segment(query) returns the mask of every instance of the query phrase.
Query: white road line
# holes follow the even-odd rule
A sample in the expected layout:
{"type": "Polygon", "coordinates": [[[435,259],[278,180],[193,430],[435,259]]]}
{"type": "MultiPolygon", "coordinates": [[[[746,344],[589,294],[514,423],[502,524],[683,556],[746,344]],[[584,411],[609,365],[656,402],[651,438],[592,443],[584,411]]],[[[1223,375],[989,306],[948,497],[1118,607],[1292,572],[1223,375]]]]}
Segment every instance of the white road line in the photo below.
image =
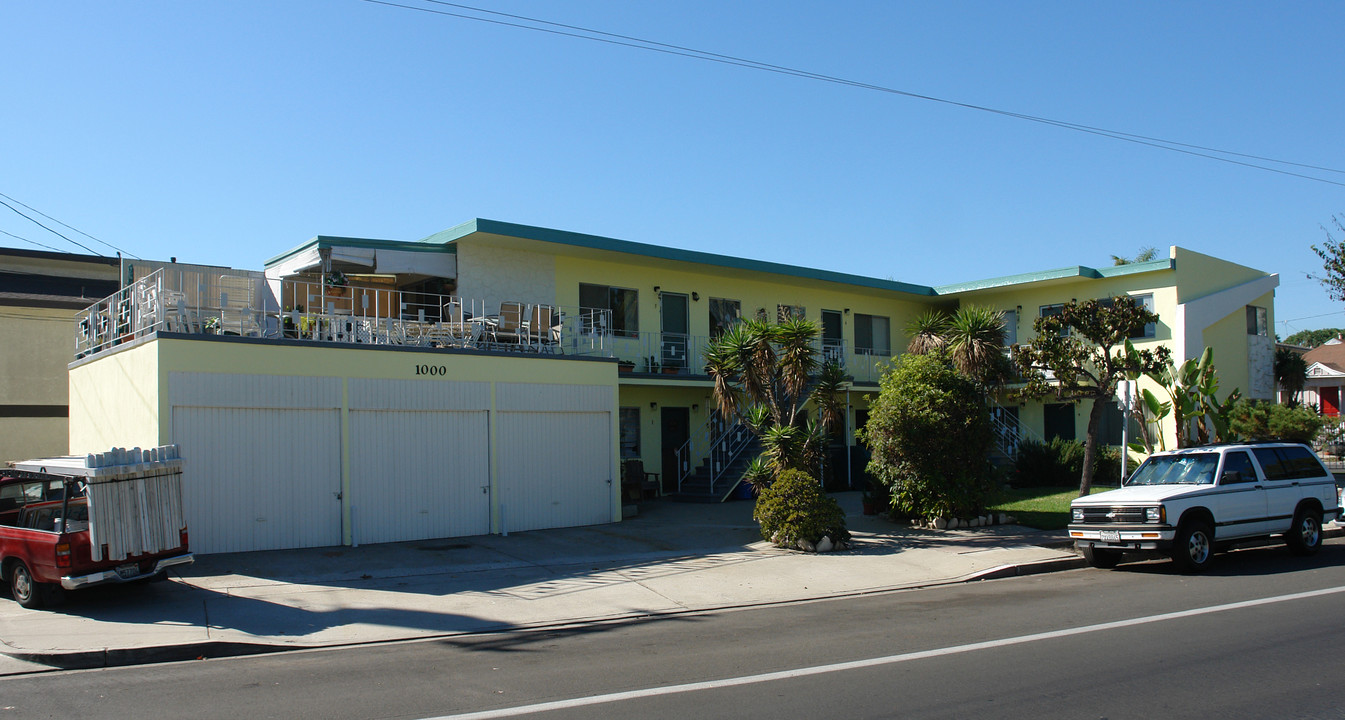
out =
{"type": "Polygon", "coordinates": [[[886,665],[1085,634],[1228,611],[1344,593],[1345,586],[1251,600],[1026,635],[888,656],[724,679],[636,690],[491,710],[433,717],[422,720],[480,720],[508,717],[667,695],[747,685],[886,665]]]}

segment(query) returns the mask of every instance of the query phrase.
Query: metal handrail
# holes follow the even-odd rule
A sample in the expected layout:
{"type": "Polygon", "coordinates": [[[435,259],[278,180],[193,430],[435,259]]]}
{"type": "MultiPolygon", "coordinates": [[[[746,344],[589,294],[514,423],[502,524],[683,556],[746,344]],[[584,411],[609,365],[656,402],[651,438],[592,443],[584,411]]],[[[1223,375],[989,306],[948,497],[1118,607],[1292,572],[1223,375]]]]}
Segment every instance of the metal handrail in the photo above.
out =
{"type": "Polygon", "coordinates": [[[750,445],[755,436],[745,424],[735,419],[732,425],[727,425],[718,415],[713,415],[676,452],[678,476],[677,488],[680,493],[684,482],[692,473],[692,464],[708,460],[710,465],[710,488],[713,495],[718,481],[746,447],[750,445]]]}
{"type": "Polygon", "coordinates": [[[469,347],[487,350],[612,357],[611,311],[543,304],[520,303],[508,328],[497,307],[492,315],[483,301],[436,294],[407,292],[381,287],[288,280],[279,283],[280,303],[276,302],[266,285],[252,274],[179,271],[173,284],[166,282],[162,269],[157,269],[78,313],[74,353],[77,360],[158,331],[189,334],[228,334],[264,338],[435,347],[469,347]]]}
{"type": "Polygon", "coordinates": [[[1003,454],[1010,459],[1016,460],[1018,456],[1018,450],[1025,437],[1030,440],[1042,442],[1042,437],[1008,411],[993,398],[988,398],[989,412],[995,442],[1003,454]],[[1015,422],[1009,422],[1009,418],[1015,418],[1015,422]]]}

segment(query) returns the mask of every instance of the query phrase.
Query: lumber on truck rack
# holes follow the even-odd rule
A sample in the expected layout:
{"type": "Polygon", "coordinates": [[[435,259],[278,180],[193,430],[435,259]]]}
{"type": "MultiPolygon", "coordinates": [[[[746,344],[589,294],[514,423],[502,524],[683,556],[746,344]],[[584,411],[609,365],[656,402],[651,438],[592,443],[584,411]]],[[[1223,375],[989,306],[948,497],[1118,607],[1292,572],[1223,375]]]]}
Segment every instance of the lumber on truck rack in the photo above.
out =
{"type": "Polygon", "coordinates": [[[164,552],[184,545],[185,521],[183,512],[181,482],[182,462],[176,445],[166,445],[145,450],[117,448],[102,453],[34,459],[15,463],[6,473],[42,479],[65,479],[69,499],[72,480],[84,486],[88,509],[91,552],[94,560],[119,560],[134,556],[164,552]]]}

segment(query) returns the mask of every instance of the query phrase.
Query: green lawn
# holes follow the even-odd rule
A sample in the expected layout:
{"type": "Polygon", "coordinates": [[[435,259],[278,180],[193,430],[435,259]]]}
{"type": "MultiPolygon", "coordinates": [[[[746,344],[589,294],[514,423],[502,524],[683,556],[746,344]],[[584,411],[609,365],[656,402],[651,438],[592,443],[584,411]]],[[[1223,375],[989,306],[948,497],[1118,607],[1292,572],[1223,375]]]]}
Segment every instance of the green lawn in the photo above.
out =
{"type": "MultiPolygon", "coordinates": [[[[999,493],[999,498],[991,503],[988,509],[993,512],[1010,514],[1016,517],[1019,525],[1045,530],[1064,529],[1070,521],[1069,503],[1078,496],[1078,486],[1070,488],[1052,487],[1030,488],[1018,488],[1003,490],[999,493]]],[[[1102,492],[1115,488],[1093,488],[1093,492],[1102,492]]]]}

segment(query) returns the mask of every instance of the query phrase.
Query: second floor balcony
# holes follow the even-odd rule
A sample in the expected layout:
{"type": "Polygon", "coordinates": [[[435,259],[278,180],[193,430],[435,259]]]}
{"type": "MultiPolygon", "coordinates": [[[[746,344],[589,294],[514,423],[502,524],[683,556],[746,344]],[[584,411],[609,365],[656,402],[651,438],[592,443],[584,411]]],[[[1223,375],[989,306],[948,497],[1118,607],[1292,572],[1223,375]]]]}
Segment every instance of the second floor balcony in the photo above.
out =
{"type": "MultiPolygon", "coordinates": [[[[613,330],[611,310],[507,301],[488,307],[482,300],[380,287],[289,279],[273,282],[251,273],[164,272],[158,269],[79,313],[74,348],[76,358],[88,357],[156,332],[234,336],[321,343],[469,349],[480,351],[601,357],[618,359],[622,372],[644,375],[705,377],[704,356],[712,338],[688,334],[613,330]]],[[[855,347],[847,341],[818,339],[816,346],[824,360],[840,362],[857,384],[876,384],[890,353],[855,347]]]]}

